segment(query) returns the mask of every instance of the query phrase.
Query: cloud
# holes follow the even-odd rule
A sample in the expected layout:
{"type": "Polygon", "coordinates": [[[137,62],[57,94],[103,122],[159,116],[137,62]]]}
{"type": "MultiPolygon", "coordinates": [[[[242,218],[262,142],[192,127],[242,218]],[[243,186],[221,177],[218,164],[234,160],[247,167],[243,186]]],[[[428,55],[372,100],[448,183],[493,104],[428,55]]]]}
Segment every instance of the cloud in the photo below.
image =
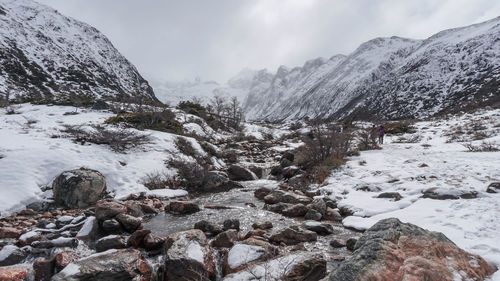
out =
{"type": "Polygon", "coordinates": [[[244,67],[257,69],[266,68],[273,72],[280,65],[296,66],[316,57],[329,57],[338,53],[348,54],[365,41],[378,37],[397,36],[422,39],[444,29],[462,26],[483,21],[500,15],[500,1],[492,0],[318,0],[220,0],[209,1],[179,0],[71,0],[38,0],[57,9],[62,13],[91,24],[103,32],[126,57],[130,59],[147,78],[157,80],[173,80],[192,79],[198,75],[205,80],[225,81],[244,67]]]}

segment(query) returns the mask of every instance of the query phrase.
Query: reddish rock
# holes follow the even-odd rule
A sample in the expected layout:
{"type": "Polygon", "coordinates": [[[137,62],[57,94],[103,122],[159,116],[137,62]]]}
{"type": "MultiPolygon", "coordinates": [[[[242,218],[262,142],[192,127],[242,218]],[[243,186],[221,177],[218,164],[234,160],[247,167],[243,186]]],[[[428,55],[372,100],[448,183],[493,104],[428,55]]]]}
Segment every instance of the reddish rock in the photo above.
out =
{"type": "Polygon", "coordinates": [[[79,259],[79,257],[76,252],[70,251],[64,251],[66,252],[62,252],[56,255],[54,259],[55,261],[55,266],[58,271],[62,270],[65,267],[69,264],[79,259]]]}
{"type": "Polygon", "coordinates": [[[0,281],[24,281],[28,280],[29,267],[17,265],[15,266],[10,266],[0,267],[0,281]]]}
{"type": "Polygon", "coordinates": [[[211,246],[216,247],[224,247],[228,248],[233,246],[235,241],[237,241],[239,237],[238,236],[238,231],[234,230],[235,229],[231,229],[220,233],[215,237],[211,243],[211,246]]]}
{"type": "Polygon", "coordinates": [[[272,222],[268,221],[264,221],[266,222],[257,223],[253,223],[252,226],[255,229],[260,229],[265,230],[273,228],[273,226],[272,222]]]}
{"type": "Polygon", "coordinates": [[[122,204],[116,201],[110,201],[102,200],[98,202],[97,201],[95,213],[96,217],[99,221],[102,221],[114,218],[115,217],[120,214],[125,213],[127,212],[127,208],[122,204]]]}
{"type": "Polygon", "coordinates": [[[129,238],[127,242],[127,246],[133,247],[137,248],[143,246],[143,241],[146,236],[147,235],[151,233],[151,231],[149,230],[145,230],[141,229],[143,230],[138,230],[133,233],[129,238]]]}
{"type": "Polygon", "coordinates": [[[199,205],[194,202],[188,201],[174,201],[169,204],[169,205],[165,207],[165,211],[176,214],[191,214],[200,211],[199,205]]]}
{"type": "Polygon", "coordinates": [[[308,209],[305,205],[301,204],[296,204],[289,207],[287,208],[282,211],[282,214],[289,217],[302,217],[306,215],[308,211],[308,209]]]}
{"type": "Polygon", "coordinates": [[[116,220],[120,223],[127,232],[132,233],[136,230],[142,228],[142,220],[133,216],[126,214],[123,213],[116,216],[116,220]]]}
{"type": "Polygon", "coordinates": [[[400,281],[404,280],[413,281],[421,280],[436,281],[448,281],[457,280],[457,273],[460,280],[483,280],[494,272],[494,269],[479,256],[468,253],[459,248],[442,233],[428,231],[412,224],[404,223],[394,218],[380,221],[364,233],[355,245],[353,256],[347,260],[328,277],[330,281],[378,280],[393,281],[400,281]]]}
{"type": "Polygon", "coordinates": [[[160,248],[164,243],[165,239],[161,237],[156,236],[150,233],[143,238],[143,244],[145,249],[150,250],[156,250],[160,248]]]}
{"type": "Polygon", "coordinates": [[[0,229],[0,238],[12,238],[17,239],[21,236],[23,232],[22,230],[10,227],[3,227],[1,228],[0,229]]]}
{"type": "Polygon", "coordinates": [[[241,238],[243,239],[247,239],[251,237],[263,237],[266,233],[266,231],[262,229],[256,229],[248,232],[241,238]]]}
{"type": "Polygon", "coordinates": [[[49,281],[52,276],[54,272],[55,263],[53,259],[49,260],[43,259],[39,259],[41,260],[36,260],[33,264],[34,273],[35,281],[49,281]]]}
{"type": "Polygon", "coordinates": [[[284,229],[270,237],[270,241],[276,243],[283,243],[287,245],[294,245],[303,242],[309,242],[317,240],[317,233],[303,228],[299,226],[291,226],[284,229]]]}
{"type": "Polygon", "coordinates": [[[341,222],[343,218],[342,218],[341,214],[337,211],[333,209],[328,207],[324,216],[323,215],[323,219],[337,222],[341,222]]]}

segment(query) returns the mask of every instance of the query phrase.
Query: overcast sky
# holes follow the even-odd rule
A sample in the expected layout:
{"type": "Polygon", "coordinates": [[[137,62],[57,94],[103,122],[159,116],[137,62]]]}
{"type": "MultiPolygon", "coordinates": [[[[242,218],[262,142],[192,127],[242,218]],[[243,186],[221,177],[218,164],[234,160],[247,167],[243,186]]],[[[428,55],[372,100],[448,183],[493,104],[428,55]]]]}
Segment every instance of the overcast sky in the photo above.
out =
{"type": "Polygon", "coordinates": [[[274,72],[279,65],[296,66],[301,65],[307,60],[318,57],[329,57],[337,53],[348,54],[363,42],[380,36],[389,37],[394,35],[412,38],[425,38],[441,30],[479,22],[500,16],[500,1],[496,0],[209,0],[37,0],[55,8],[64,14],[93,25],[105,34],[113,43],[139,70],[147,79],[164,80],[191,80],[198,76],[205,80],[224,82],[245,67],[256,69],[266,68],[274,72]]]}

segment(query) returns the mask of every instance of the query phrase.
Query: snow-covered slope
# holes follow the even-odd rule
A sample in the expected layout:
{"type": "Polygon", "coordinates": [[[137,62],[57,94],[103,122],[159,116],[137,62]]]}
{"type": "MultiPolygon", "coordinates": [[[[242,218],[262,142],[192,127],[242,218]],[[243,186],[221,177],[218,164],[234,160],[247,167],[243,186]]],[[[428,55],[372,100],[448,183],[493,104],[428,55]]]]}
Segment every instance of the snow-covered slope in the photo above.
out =
{"type": "Polygon", "coordinates": [[[16,98],[22,98],[26,100],[73,94],[107,98],[138,96],[151,100],[155,100],[153,90],[132,64],[116,50],[109,40],[96,29],[86,24],[60,14],[54,9],[30,0],[0,0],[0,98],[8,93],[11,99],[16,98]]]}
{"type": "Polygon", "coordinates": [[[318,59],[308,62],[302,67],[289,70],[281,66],[273,77],[270,86],[266,89],[251,89],[245,104],[248,119],[288,120],[309,117],[336,118],[354,114],[359,117],[374,117],[383,119],[402,118],[416,118],[428,116],[445,111],[452,111],[465,107],[473,107],[500,102],[500,17],[489,21],[471,26],[443,31],[425,40],[415,40],[396,37],[374,39],[363,44],[348,56],[335,56],[328,60],[318,59]]]}

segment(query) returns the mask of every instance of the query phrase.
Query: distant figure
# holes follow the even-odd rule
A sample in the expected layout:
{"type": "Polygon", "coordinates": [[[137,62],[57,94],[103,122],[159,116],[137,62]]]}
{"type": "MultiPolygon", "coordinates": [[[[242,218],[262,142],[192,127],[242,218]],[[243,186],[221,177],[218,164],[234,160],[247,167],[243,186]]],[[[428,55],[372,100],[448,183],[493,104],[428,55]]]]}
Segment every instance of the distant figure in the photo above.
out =
{"type": "Polygon", "coordinates": [[[385,129],[383,125],[380,125],[379,130],[379,144],[383,144],[384,137],[385,133],[385,129]]]}

